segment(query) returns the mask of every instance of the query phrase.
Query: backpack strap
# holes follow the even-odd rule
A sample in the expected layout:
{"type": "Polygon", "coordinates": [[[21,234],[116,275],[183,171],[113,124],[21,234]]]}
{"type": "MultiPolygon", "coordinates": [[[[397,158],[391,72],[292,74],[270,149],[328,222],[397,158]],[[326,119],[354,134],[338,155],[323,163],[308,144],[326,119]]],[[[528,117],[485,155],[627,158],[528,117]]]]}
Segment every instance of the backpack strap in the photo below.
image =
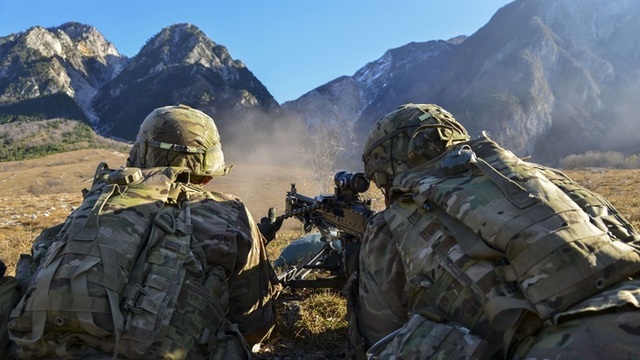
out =
{"type": "Polygon", "coordinates": [[[480,157],[474,159],[468,164],[473,165],[491,180],[495,185],[499,187],[509,201],[514,205],[520,209],[523,209],[532,205],[540,200],[518,184],[505,176],[498,171],[490,164],[480,157]]]}
{"type": "Polygon", "coordinates": [[[99,216],[108,200],[116,193],[116,189],[120,190],[117,184],[110,184],[105,187],[103,192],[97,200],[85,222],[83,229],[74,237],[75,240],[84,241],[94,241],[99,231],[99,216]]]}
{"type": "Polygon", "coordinates": [[[467,226],[463,226],[460,222],[444,211],[439,206],[430,208],[437,213],[438,218],[445,227],[448,232],[452,234],[452,235],[464,250],[466,254],[475,259],[492,259],[497,260],[504,257],[504,253],[491,247],[477,234],[470,230],[467,226]]]}

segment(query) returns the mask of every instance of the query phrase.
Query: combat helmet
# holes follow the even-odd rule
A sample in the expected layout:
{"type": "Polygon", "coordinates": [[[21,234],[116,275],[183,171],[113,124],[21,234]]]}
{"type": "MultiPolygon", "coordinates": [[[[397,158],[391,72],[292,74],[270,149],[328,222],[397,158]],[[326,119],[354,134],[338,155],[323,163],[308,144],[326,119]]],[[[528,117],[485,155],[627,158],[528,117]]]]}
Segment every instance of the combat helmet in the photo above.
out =
{"type": "Polygon", "coordinates": [[[220,135],[213,119],[201,111],[184,105],[160,107],[154,110],[145,118],[141,125],[135,142],[130,152],[127,162],[127,166],[145,168],[167,166],[188,168],[193,179],[203,179],[226,174],[229,170],[225,167],[224,156],[221,148],[220,135]]]}
{"type": "Polygon", "coordinates": [[[365,175],[381,188],[392,182],[396,175],[424,162],[432,160],[442,154],[446,148],[456,143],[469,140],[469,136],[465,128],[455,120],[451,114],[439,106],[432,104],[410,104],[402,105],[396,110],[386,115],[376,122],[370,131],[364,149],[362,158],[365,168],[365,175]]]}

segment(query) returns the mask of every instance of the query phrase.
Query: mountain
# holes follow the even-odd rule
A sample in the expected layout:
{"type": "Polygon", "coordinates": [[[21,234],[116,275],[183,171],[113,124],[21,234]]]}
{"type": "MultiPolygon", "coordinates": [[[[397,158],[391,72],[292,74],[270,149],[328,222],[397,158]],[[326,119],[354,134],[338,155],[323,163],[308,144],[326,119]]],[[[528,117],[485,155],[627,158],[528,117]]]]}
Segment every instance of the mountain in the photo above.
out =
{"type": "Polygon", "coordinates": [[[214,117],[223,137],[230,138],[237,135],[242,127],[268,124],[267,115],[278,112],[280,107],[266,88],[241,61],[233,59],[226,48],[212,41],[196,26],[189,24],[176,24],[163,29],[148,41],[141,50],[118,75],[115,79],[101,88],[92,104],[93,108],[100,119],[101,131],[116,137],[133,140],[143,119],[155,108],[162,106],[181,103],[197,108],[214,117]]]}
{"type": "Polygon", "coordinates": [[[338,113],[351,119],[353,131],[362,145],[372,124],[382,116],[404,103],[436,103],[449,110],[474,136],[486,130],[492,138],[522,156],[532,155],[534,161],[555,165],[559,159],[573,153],[582,153],[590,150],[640,153],[640,35],[638,30],[640,8],[635,0],[621,0],[588,2],[573,0],[546,1],[542,0],[518,0],[501,8],[484,27],[466,39],[411,44],[388,51],[378,60],[367,65],[351,76],[342,77],[326,84],[283,106],[295,115],[316,123],[322,117],[338,123],[344,122],[338,113]],[[361,74],[372,74],[369,78],[381,81],[365,82],[361,74]]]}
{"type": "Polygon", "coordinates": [[[417,87],[410,90],[415,94],[424,94],[426,99],[434,98],[450,109],[473,134],[485,129],[495,139],[522,156],[531,155],[535,161],[551,163],[568,154],[595,150],[640,153],[640,123],[638,117],[640,110],[640,33],[638,29],[640,10],[637,1],[631,0],[601,2],[563,1],[533,1],[519,0],[505,6],[496,13],[489,23],[460,45],[452,59],[445,64],[439,77],[428,87],[417,87]]]}
{"type": "Polygon", "coordinates": [[[189,24],[175,24],[163,29],[148,41],[137,55],[131,59],[119,54],[114,46],[109,42],[92,26],[75,23],[68,23],[48,29],[36,26],[24,32],[0,38],[0,123],[60,118],[89,121],[99,133],[125,140],[133,140],[142,121],[153,109],[170,104],[182,103],[200,109],[215,118],[221,132],[229,137],[240,134],[247,126],[273,127],[274,118],[280,111],[280,106],[266,88],[240,60],[233,59],[226,48],[213,42],[196,26],[189,24]]]}
{"type": "Polygon", "coordinates": [[[37,26],[23,32],[0,38],[0,124],[25,119],[36,120],[59,117],[63,117],[95,122],[98,120],[91,111],[90,104],[98,89],[115,77],[128,61],[126,57],[119,54],[114,45],[109,42],[92,26],[69,22],[58,27],[48,28],[37,26]]]}
{"type": "Polygon", "coordinates": [[[361,167],[361,149],[367,129],[359,129],[355,120],[364,117],[363,112],[376,108],[380,112],[385,112],[388,104],[387,99],[403,93],[405,86],[416,81],[425,81],[424,75],[430,74],[426,70],[437,55],[448,56],[465,37],[459,37],[446,41],[413,42],[399,48],[388,50],[381,58],[366,65],[360,69],[352,76],[342,76],[305,94],[294,101],[285,102],[282,107],[290,117],[302,119],[312,136],[323,136],[325,140],[347,150],[340,154],[344,161],[340,166],[347,167],[361,167]],[[332,138],[328,129],[339,129],[339,133],[332,138]]]}
{"type": "Polygon", "coordinates": [[[203,110],[215,119],[227,148],[231,145],[251,155],[272,156],[260,148],[274,143],[283,157],[291,157],[292,148],[318,154],[323,158],[355,158],[354,166],[361,166],[359,155],[369,129],[377,119],[404,103],[436,103],[450,111],[475,137],[483,131],[519,156],[531,156],[534,161],[554,166],[569,154],[616,151],[627,155],[640,153],[640,9],[636,0],[586,1],[577,0],[516,0],[500,9],[486,25],[470,36],[411,43],[385,52],[381,58],[367,64],[350,76],[343,76],[309,91],[298,99],[278,105],[267,89],[240,60],[233,59],[225,47],[212,41],[193,24],[175,24],[163,29],[149,40],[132,59],[122,56],[94,27],[71,22],[55,28],[34,27],[23,32],[0,38],[0,124],[62,118],[89,122],[100,134],[132,141],[143,118],[156,107],[181,103],[203,110]]]}
{"type": "Polygon", "coordinates": [[[380,99],[403,89],[395,89],[394,85],[399,83],[404,84],[408,81],[419,80],[424,73],[423,69],[435,56],[443,53],[449,54],[461,39],[453,39],[449,41],[433,41],[418,43],[411,43],[396,49],[389,50],[379,59],[366,65],[360,69],[352,76],[342,76],[305,94],[298,99],[284,103],[283,108],[291,113],[303,114],[308,124],[312,126],[323,124],[341,127],[352,124],[355,119],[359,118],[363,110],[380,103],[380,99]],[[404,74],[412,74],[412,79],[397,80],[396,76],[404,74]]]}
{"type": "MultiPolygon", "coordinates": [[[[213,42],[196,26],[189,24],[175,24],[163,29],[149,40],[135,57],[130,59],[122,55],[92,26],[75,23],[66,23],[61,26],[47,29],[35,27],[23,32],[0,38],[0,143],[0,160],[14,159],[22,155],[50,153],[73,146],[54,138],[44,144],[34,139],[42,132],[35,132],[27,125],[31,122],[65,119],[78,120],[90,124],[98,134],[125,141],[134,140],[140,124],[153,109],[162,106],[181,103],[200,109],[214,118],[227,148],[236,148],[231,152],[240,156],[238,149],[255,157],[261,145],[272,142],[276,133],[297,131],[297,120],[288,121],[282,117],[280,106],[266,88],[240,60],[233,59],[226,48],[213,42]],[[10,135],[21,132],[30,134],[29,138],[10,135]],[[4,129],[9,122],[15,124],[4,129]]],[[[88,141],[80,141],[72,127],[67,125],[64,140],[75,139],[91,147],[105,143],[91,140],[99,138],[96,133],[83,135],[88,141]]],[[[39,123],[39,130],[59,125],[55,124],[39,123]]]]}

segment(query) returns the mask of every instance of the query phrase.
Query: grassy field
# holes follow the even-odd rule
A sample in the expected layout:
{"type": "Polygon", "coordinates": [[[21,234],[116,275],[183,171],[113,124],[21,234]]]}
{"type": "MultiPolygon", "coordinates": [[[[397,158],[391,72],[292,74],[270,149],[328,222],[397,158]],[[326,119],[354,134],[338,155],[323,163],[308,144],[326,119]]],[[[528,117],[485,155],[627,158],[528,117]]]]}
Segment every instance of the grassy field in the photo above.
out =
{"type": "MultiPolygon", "coordinates": [[[[81,203],[81,188],[89,187],[98,162],[105,161],[114,168],[124,165],[127,154],[105,150],[81,150],[33,160],[0,163],[0,178],[2,189],[0,196],[0,257],[7,263],[10,274],[14,271],[19,254],[30,252],[31,241],[45,228],[64,221],[69,212],[81,203]]],[[[346,350],[347,325],[345,301],[338,293],[326,290],[284,291],[278,300],[279,320],[270,339],[258,349],[257,356],[261,359],[315,359],[344,358],[346,350]]],[[[332,191],[332,178],[328,175],[326,184],[314,184],[309,170],[293,168],[251,164],[236,164],[228,176],[214,179],[206,188],[237,195],[245,202],[257,221],[266,214],[268,207],[275,207],[278,214],[284,212],[284,198],[292,183],[296,183],[299,193],[311,196],[317,195],[320,187],[327,193],[332,191]]],[[[640,170],[621,170],[592,169],[567,171],[568,175],[587,188],[606,196],[636,227],[640,229],[640,170]]],[[[301,223],[294,219],[287,219],[275,242],[269,243],[268,250],[271,259],[275,259],[282,248],[291,240],[303,235],[301,223]]],[[[371,190],[367,195],[373,198],[375,209],[382,207],[382,198],[376,190],[371,190]]]]}

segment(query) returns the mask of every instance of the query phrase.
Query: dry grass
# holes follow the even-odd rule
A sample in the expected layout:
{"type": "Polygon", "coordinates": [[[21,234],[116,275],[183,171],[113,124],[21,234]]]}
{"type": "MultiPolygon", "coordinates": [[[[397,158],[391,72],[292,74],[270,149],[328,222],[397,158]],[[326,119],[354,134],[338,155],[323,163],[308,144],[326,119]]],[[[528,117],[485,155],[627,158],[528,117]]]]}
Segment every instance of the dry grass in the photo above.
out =
{"type": "MultiPolygon", "coordinates": [[[[81,203],[81,189],[89,186],[96,166],[100,161],[105,161],[113,167],[124,165],[126,154],[101,150],[82,150],[28,161],[0,163],[0,176],[2,187],[0,198],[0,256],[8,265],[9,273],[13,272],[20,253],[29,253],[31,242],[41,230],[63,221],[69,212],[81,203]]],[[[284,292],[278,300],[279,319],[271,338],[264,344],[257,354],[259,359],[310,359],[343,358],[346,352],[347,334],[346,308],[344,299],[335,292],[324,290],[298,290],[284,292]]],[[[284,199],[291,183],[295,182],[300,193],[311,196],[316,195],[317,184],[312,184],[309,170],[286,167],[272,167],[261,165],[237,164],[228,176],[216,179],[206,188],[237,195],[245,202],[257,221],[273,206],[280,215],[284,210],[284,199]]],[[[586,187],[607,197],[636,228],[640,228],[640,170],[567,170],[568,175],[586,187]]],[[[296,219],[288,219],[276,238],[267,248],[271,259],[277,258],[281,249],[291,240],[303,235],[301,224],[296,219]]],[[[374,208],[380,209],[383,200],[377,190],[371,190],[367,195],[374,198],[374,208]]],[[[327,190],[332,188],[332,179],[327,176],[327,190]]]]}
{"type": "Polygon", "coordinates": [[[625,170],[613,169],[587,169],[583,170],[573,170],[564,172],[572,179],[588,189],[602,195],[609,200],[620,213],[631,222],[636,229],[640,231],[640,169],[625,170]]]}
{"type": "Polygon", "coordinates": [[[258,359],[326,359],[345,358],[347,354],[347,337],[346,300],[340,293],[334,290],[315,290],[302,289],[294,291],[286,291],[278,298],[278,316],[276,325],[270,338],[255,352],[258,359]]]}
{"type": "Polygon", "coordinates": [[[126,158],[125,154],[103,150],[83,150],[74,152],[55,155],[41,159],[0,163],[0,181],[2,185],[2,192],[0,196],[0,255],[7,265],[9,273],[14,271],[19,254],[30,252],[31,242],[43,229],[62,222],[73,208],[81,203],[81,189],[89,186],[96,166],[101,161],[112,163],[124,163],[126,158]]]}

